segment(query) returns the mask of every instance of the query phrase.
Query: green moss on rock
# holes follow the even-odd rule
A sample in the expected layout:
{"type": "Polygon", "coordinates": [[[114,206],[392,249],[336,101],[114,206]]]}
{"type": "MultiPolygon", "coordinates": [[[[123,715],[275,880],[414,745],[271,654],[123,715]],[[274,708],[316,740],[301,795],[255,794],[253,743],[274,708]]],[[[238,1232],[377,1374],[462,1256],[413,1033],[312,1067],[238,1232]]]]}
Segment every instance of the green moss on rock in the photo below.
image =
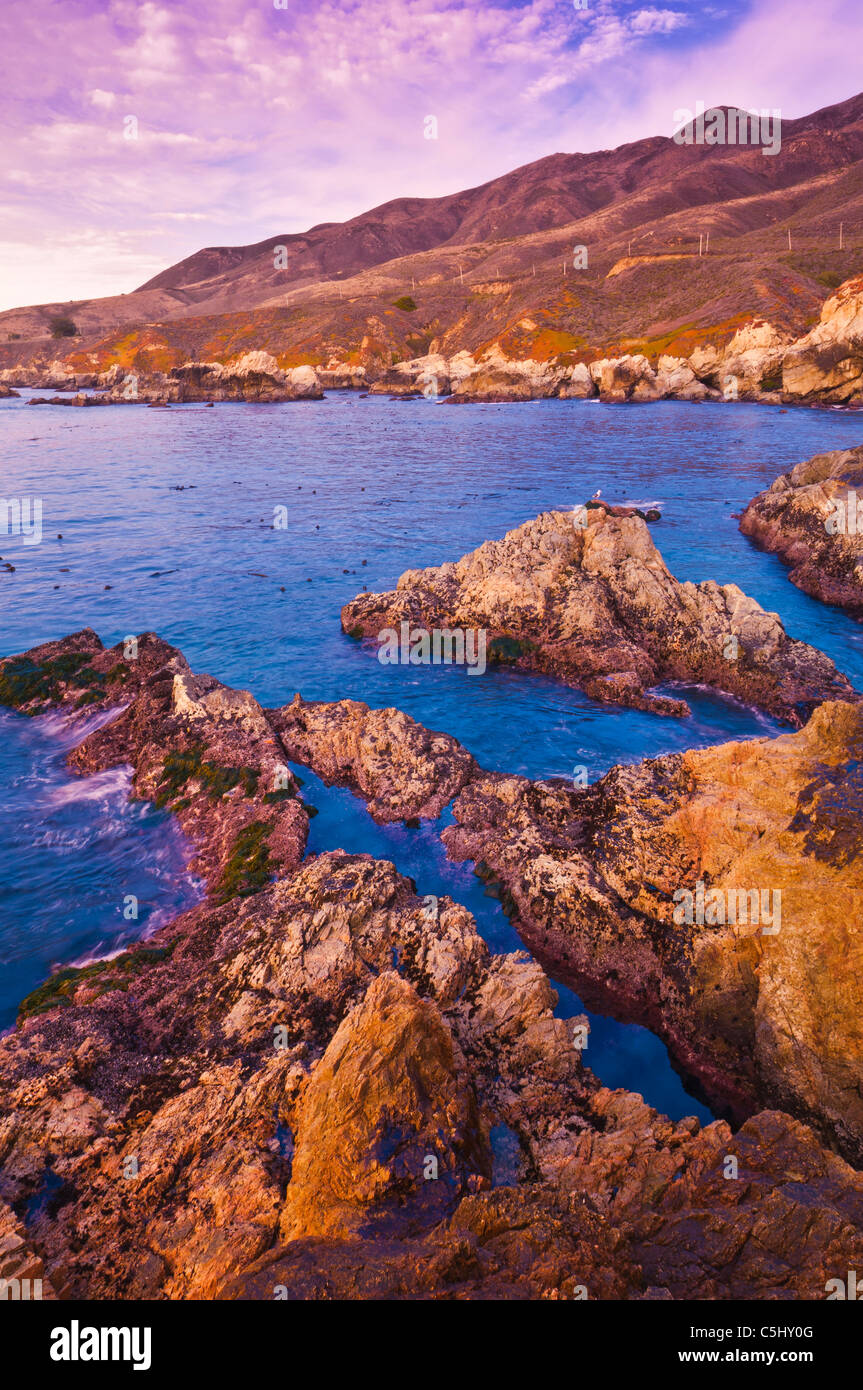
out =
{"type": "Polygon", "coordinates": [[[135,977],[147,968],[170,957],[174,947],[174,942],[162,948],[137,947],[111,960],[98,961],[80,968],[67,967],[55,973],[22,1000],[18,1010],[18,1023],[58,1007],[66,1007],[70,1005],[79,986],[86,982],[99,982],[98,994],[104,994],[116,989],[127,990],[135,977]]]}
{"type": "Polygon", "coordinates": [[[501,664],[513,664],[537,649],[536,644],[527,638],[518,638],[507,635],[495,636],[488,642],[487,651],[488,660],[501,664]]]}
{"type": "Polygon", "coordinates": [[[236,896],[242,897],[249,896],[263,888],[271,880],[273,873],[267,841],[272,827],[268,822],[254,821],[243,828],[238,834],[231,852],[225,864],[217,894],[218,900],[225,902],[236,896]]]}
{"type": "Polygon", "coordinates": [[[64,690],[70,687],[84,691],[78,704],[97,702],[104,697],[105,675],[96,671],[87,664],[89,658],[87,653],[70,652],[41,663],[36,663],[26,656],[8,661],[0,672],[0,704],[19,709],[38,700],[41,705],[25,712],[33,715],[43,712],[44,708],[58,702],[64,690]]]}
{"type": "MultiPolygon", "coordinates": [[[[253,796],[257,791],[259,772],[249,767],[238,767],[223,766],[203,758],[204,745],[193,745],[189,749],[168,754],[163,765],[159,791],[155,800],[156,806],[163,808],[176,797],[189,780],[194,779],[200,782],[210,798],[215,801],[236,786],[242,785],[245,796],[253,796]]],[[[188,805],[188,797],[182,804],[188,805]]]]}

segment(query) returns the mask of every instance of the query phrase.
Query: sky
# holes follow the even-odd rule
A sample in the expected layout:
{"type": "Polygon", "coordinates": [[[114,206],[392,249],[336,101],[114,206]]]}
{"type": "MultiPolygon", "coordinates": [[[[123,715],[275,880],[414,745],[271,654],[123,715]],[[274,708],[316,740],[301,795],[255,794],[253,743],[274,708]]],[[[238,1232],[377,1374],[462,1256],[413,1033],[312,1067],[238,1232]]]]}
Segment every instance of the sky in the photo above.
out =
{"type": "Polygon", "coordinates": [[[245,244],[356,215],[393,197],[441,195],[474,186],[547,154],[607,148],[649,135],[672,134],[675,110],[720,104],[775,109],[792,118],[847,98],[863,88],[863,11],[858,0],[747,0],[700,4],[681,0],[347,0],[143,0],[1,0],[0,19],[0,308],[126,292],[202,246],[245,244]]]}

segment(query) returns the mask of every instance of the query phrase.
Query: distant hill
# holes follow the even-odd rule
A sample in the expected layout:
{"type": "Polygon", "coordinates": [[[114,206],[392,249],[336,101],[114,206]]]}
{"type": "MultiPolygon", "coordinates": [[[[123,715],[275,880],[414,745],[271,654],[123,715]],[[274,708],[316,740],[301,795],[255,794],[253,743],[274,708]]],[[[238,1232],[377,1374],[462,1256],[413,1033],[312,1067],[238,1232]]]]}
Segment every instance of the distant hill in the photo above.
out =
{"type": "Polygon", "coordinates": [[[782,123],[782,149],[773,157],[752,146],[687,145],[657,136],[593,154],[553,154],[470,190],[435,199],[398,198],[342,223],[325,223],[300,234],[279,234],[250,246],[204,248],[125,295],[16,309],[0,314],[0,366],[62,356],[81,367],[121,364],[165,368],[193,355],[220,360],[251,347],[265,347],[286,365],[334,359],[385,363],[424,352],[434,342],[447,352],[500,340],[511,355],[589,355],[612,348],[687,351],[701,340],[723,341],[749,316],[765,316],[795,334],[807,330],[832,286],[863,269],[863,100],[863,93],[809,116],[782,123]],[[62,314],[75,321],[77,339],[51,340],[50,319],[62,314]],[[588,268],[572,267],[575,245],[587,246],[588,268]],[[275,265],[278,246],[287,250],[287,269],[275,265]],[[709,236],[707,255],[698,256],[699,239],[709,236]],[[844,248],[839,250],[839,223],[844,222],[844,248]]]}

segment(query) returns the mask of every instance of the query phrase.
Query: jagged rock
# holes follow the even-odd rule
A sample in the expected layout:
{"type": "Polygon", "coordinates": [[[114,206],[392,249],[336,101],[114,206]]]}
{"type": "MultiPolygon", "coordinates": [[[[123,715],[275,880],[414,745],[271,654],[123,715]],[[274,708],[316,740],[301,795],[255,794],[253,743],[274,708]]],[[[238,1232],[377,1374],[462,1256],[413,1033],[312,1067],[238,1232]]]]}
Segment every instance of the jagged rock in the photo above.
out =
{"type": "Polygon", "coordinates": [[[569,378],[569,369],[556,363],[539,361],[533,359],[515,360],[507,358],[498,343],[494,343],[477,361],[472,372],[452,382],[452,399],[497,400],[541,399],[556,396],[563,382],[569,378]]]}
{"type": "Polygon", "coordinates": [[[21,394],[16,390],[2,382],[0,382],[0,398],[18,397],[21,394]]]}
{"type": "Polygon", "coordinates": [[[425,1237],[411,1240],[295,1240],[270,1252],[225,1286],[220,1296],[229,1299],[400,1299],[437,1298],[449,1300],[612,1299],[640,1298],[643,1285],[640,1270],[632,1260],[626,1238],[606,1223],[584,1200],[562,1199],[547,1189],[525,1187],[517,1190],[504,1188],[463,1198],[452,1218],[425,1237]]]}
{"type": "Polygon", "coordinates": [[[374,638],[405,623],[424,630],[457,628],[487,632],[487,658],[547,673],[580,687],[593,698],[679,716],[690,712],[683,701],[649,692],[660,681],[676,680],[712,684],[759,706],[798,726],[822,699],[854,697],[851,686],[824,654],[787,636],[777,615],[766,612],[735,585],[679,583],[668,571],[643,521],[638,516],[616,517],[605,507],[546,513],[453,563],[402,574],[393,593],[359,595],[341,610],[343,631],[374,638]]]}
{"type": "Polygon", "coordinates": [[[280,1230],[285,1241],[303,1236],[336,1236],[392,1229],[394,1220],[404,1234],[436,1225],[477,1182],[491,1180],[491,1155],[479,1122],[475,1098],[461,1052],[434,1002],[420,998],[411,984],[392,971],[376,977],[361,1003],[342,1021],[304,1092],[297,1119],[299,1134],[280,1230]]]}
{"type": "Polygon", "coordinates": [[[220,400],[231,399],[276,401],[287,400],[321,399],[323,394],[314,368],[308,365],[282,370],[270,354],[257,349],[227,364],[190,362],[171,370],[170,379],[178,385],[180,400],[220,400]]]}
{"type": "MultiPolygon", "coordinates": [[[[121,956],[64,974],[23,1009],[18,1028],[0,1040],[0,1198],[26,1225],[26,1246],[67,1298],[656,1298],[824,1297],[824,1283],[863,1262],[863,1178],[786,1114],[758,1114],[735,1136],[726,1123],[669,1122],[636,1096],[601,1087],[585,1066],[575,1021],[554,1018],[556,996],[540,966],[522,953],[492,957],[467,910],[447,899],[422,899],[392,865],[335,851],[282,867],[278,879],[220,901],[217,893],[121,956]],[[503,1125],[516,1144],[517,1162],[489,1169],[488,1137],[503,1125]],[[438,1160],[438,1178],[416,1175],[430,1155],[438,1160]],[[739,1158],[739,1179],[728,1179],[728,1153],[739,1158]]],[[[150,764],[148,737],[169,757],[186,755],[191,729],[211,747],[254,758],[273,756],[248,697],[192,675],[180,653],[145,635],[126,685],[127,711],[86,739],[72,761],[90,768],[122,755],[140,772],[150,764]]],[[[848,740],[840,725],[861,717],[852,709],[833,718],[834,745],[808,733],[779,740],[790,762],[768,781],[744,763],[747,749],[718,750],[759,805],[740,807],[715,840],[705,828],[705,855],[751,840],[750,852],[778,856],[770,827],[757,844],[770,805],[803,785],[799,828],[840,883],[843,850],[853,856],[855,823],[830,794],[848,740]],[[796,753],[811,736],[816,787],[796,753]]],[[[98,672],[118,664],[90,629],[29,653],[34,678],[24,682],[20,659],[0,669],[20,707],[74,709],[77,693],[66,657],[81,656],[98,672]]],[[[830,985],[841,978],[830,953],[808,971],[821,977],[820,991],[806,993],[786,963],[772,987],[798,990],[825,1031],[830,1021],[830,985]]],[[[629,836],[637,854],[661,873],[666,854],[654,795],[629,836]]],[[[693,838],[710,817],[705,805],[683,816],[693,838]]],[[[570,807],[556,829],[568,834],[570,807]]]]}
{"type": "Polygon", "coordinates": [[[371,394],[406,395],[422,394],[430,398],[447,395],[450,390],[450,372],[446,358],[439,354],[431,354],[397,364],[385,372],[369,387],[371,394]]]}
{"type": "Polygon", "coordinates": [[[801,732],[652,759],[635,767],[617,767],[586,790],[492,773],[471,781],[454,803],[455,825],[442,832],[452,858],[473,860],[501,884],[520,933],[532,950],[590,1003],[651,1027],[663,1037],[685,1071],[697,1078],[709,1096],[741,1118],[763,1105],[779,1107],[811,1122],[855,1163],[863,1162],[863,949],[856,925],[863,907],[863,791],[859,770],[863,744],[863,712],[858,704],[822,704],[801,732]]]}
{"type": "Polygon", "coordinates": [[[593,397],[597,392],[588,366],[583,363],[577,363],[570,370],[560,385],[559,394],[561,398],[576,398],[581,399],[593,397]]]}
{"type": "Polygon", "coordinates": [[[789,340],[766,321],[756,320],[745,325],[736,332],[724,350],[718,384],[731,399],[735,390],[739,398],[756,397],[774,393],[782,386],[782,366],[789,340]]]}
{"type": "Polygon", "coordinates": [[[823,305],[819,322],[811,332],[791,345],[785,354],[782,367],[783,390],[788,397],[800,399],[817,398],[839,403],[850,402],[863,403],[863,275],[845,282],[823,305]]]}
{"type": "Polygon", "coordinates": [[[50,1282],[45,1275],[44,1264],[28,1244],[26,1230],[9,1207],[0,1201],[0,1301],[39,1301],[56,1299],[56,1294],[50,1282]]]}
{"type": "Polygon", "coordinates": [[[59,642],[44,644],[21,656],[0,660],[0,701],[33,715],[60,706],[79,716],[99,708],[116,715],[84,737],[68,758],[71,769],[85,774],[130,763],[135,793],[173,810],[197,851],[189,866],[204,877],[213,893],[222,896],[246,890],[301,862],[309,824],[277,734],[251,695],[227,688],[211,677],[193,675],[181,653],[150,632],[106,650],[93,630],[86,629],[59,642]]]}
{"type": "Polygon", "coordinates": [[[325,368],[317,368],[317,375],[321,386],[324,390],[335,389],[365,389],[368,385],[367,377],[365,368],[336,360],[330,360],[325,368]]]}
{"type": "Polygon", "coordinates": [[[656,377],[656,387],[664,398],[669,397],[686,400],[697,401],[712,398],[712,394],[708,387],[698,379],[692,368],[685,359],[663,355],[658,358],[656,377]]]}
{"type": "Polygon", "coordinates": [[[267,712],[291,760],[308,766],[329,785],[348,786],[367,800],[371,815],[380,822],[419,817],[436,818],[476,771],[474,760],[452,736],[429,731],[396,709],[373,710],[358,701],[306,702],[297,694],[290,705],[267,712]]]}
{"type": "Polygon", "coordinates": [[[590,374],[598,389],[602,400],[620,403],[631,400],[659,400],[662,393],[657,384],[656,374],[647,358],[642,355],[626,356],[595,361],[590,364],[590,374]]]}
{"type": "Polygon", "coordinates": [[[860,538],[863,526],[863,447],[813,456],[776,480],[769,489],[757,495],[748,505],[741,518],[740,530],[766,549],[779,554],[791,568],[789,578],[801,590],[823,601],[843,607],[863,618],[863,559],[860,538]]]}

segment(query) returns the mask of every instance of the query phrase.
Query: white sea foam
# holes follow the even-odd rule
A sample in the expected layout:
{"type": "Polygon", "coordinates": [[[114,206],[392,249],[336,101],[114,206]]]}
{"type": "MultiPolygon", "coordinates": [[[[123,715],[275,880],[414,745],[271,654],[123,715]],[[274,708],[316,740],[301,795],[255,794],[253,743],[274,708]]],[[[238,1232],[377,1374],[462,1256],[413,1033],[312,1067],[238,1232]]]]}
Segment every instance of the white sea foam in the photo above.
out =
{"type": "Polygon", "coordinates": [[[72,780],[54,789],[48,797],[49,803],[56,806],[89,800],[98,800],[121,796],[127,799],[132,780],[133,770],[129,764],[115,768],[111,768],[84,778],[72,780]]]}

